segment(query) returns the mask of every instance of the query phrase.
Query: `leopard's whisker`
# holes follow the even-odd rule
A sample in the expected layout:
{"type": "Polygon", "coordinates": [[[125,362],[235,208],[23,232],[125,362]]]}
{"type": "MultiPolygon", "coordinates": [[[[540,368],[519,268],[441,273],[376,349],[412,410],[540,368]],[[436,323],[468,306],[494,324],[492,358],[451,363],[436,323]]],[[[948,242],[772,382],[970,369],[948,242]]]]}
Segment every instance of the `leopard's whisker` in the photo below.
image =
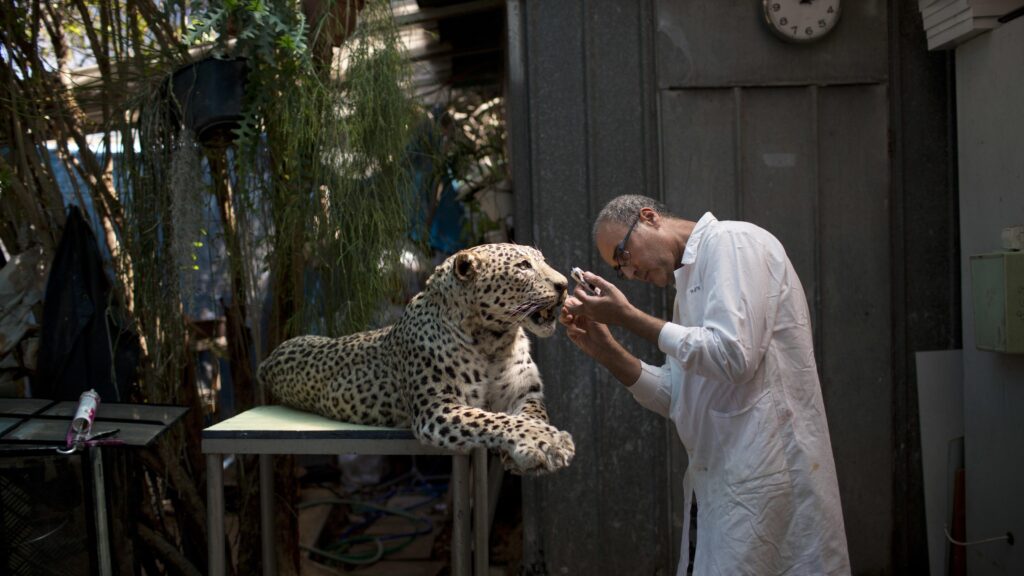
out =
{"type": "Polygon", "coordinates": [[[538,307],[538,303],[532,300],[523,303],[516,306],[510,311],[512,317],[520,317],[528,315],[534,311],[538,307]]]}
{"type": "Polygon", "coordinates": [[[516,323],[520,322],[538,310],[544,307],[544,301],[530,300],[517,306],[513,310],[512,321],[516,323]]]}

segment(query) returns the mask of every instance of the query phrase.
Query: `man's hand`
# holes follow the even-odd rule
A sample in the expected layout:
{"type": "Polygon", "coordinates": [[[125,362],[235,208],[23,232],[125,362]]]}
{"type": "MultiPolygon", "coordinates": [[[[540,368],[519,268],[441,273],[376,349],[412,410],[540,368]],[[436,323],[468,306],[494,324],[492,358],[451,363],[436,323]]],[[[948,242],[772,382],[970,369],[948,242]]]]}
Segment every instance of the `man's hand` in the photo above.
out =
{"type": "Polygon", "coordinates": [[[657,345],[659,335],[665,321],[647,314],[635,308],[615,285],[590,272],[585,272],[583,277],[586,281],[600,289],[600,295],[589,295],[578,285],[571,297],[567,298],[563,308],[566,313],[574,317],[582,317],[595,323],[620,326],[657,345]]]}
{"type": "Polygon", "coordinates": [[[584,352],[590,356],[595,358],[615,347],[615,341],[606,325],[584,316],[574,314],[569,311],[570,307],[579,309],[580,302],[575,295],[567,298],[561,310],[559,321],[566,327],[567,335],[572,342],[584,352]]]}
{"type": "Polygon", "coordinates": [[[608,369],[624,386],[630,386],[638,379],[641,371],[641,362],[623,348],[613,337],[607,325],[584,316],[571,313],[570,308],[580,308],[581,302],[574,295],[566,299],[558,319],[566,328],[567,334],[571,341],[585,353],[593,358],[608,369]]]}
{"type": "Polygon", "coordinates": [[[566,300],[565,306],[570,314],[577,316],[583,316],[603,324],[624,325],[628,317],[636,311],[625,296],[617,287],[591,272],[585,272],[583,277],[586,281],[600,289],[600,295],[591,295],[577,285],[572,298],[566,300]]]}

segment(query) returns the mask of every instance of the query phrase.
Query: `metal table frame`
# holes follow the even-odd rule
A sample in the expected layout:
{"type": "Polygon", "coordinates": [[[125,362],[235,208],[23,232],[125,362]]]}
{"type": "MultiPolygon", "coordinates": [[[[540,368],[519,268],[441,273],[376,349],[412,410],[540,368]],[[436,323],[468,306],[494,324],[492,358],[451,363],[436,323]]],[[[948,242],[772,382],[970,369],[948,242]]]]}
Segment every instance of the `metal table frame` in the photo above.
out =
{"type": "Polygon", "coordinates": [[[487,450],[476,447],[471,454],[458,454],[423,444],[414,438],[410,429],[375,427],[339,422],[279,406],[260,406],[203,430],[202,452],[206,454],[209,574],[213,576],[226,575],[223,478],[223,457],[229,454],[259,454],[259,470],[263,574],[269,576],[277,573],[273,532],[273,475],[272,454],[334,455],[338,454],[417,455],[439,454],[452,456],[453,523],[451,564],[453,576],[469,576],[470,560],[473,556],[473,573],[484,576],[488,570],[489,524],[487,450]],[[476,555],[472,554],[470,535],[470,461],[471,457],[474,483],[472,508],[476,555]]]}
{"type": "MultiPolygon", "coordinates": [[[[57,457],[54,449],[65,447],[67,429],[78,405],[78,401],[57,401],[33,398],[0,398],[0,456],[12,456],[19,455],[57,457]]],[[[124,442],[110,448],[148,447],[165,431],[185,414],[187,407],[156,404],[100,403],[91,432],[97,434],[115,429],[122,431],[114,438],[124,442]]],[[[85,447],[81,454],[85,459],[82,472],[91,476],[92,502],[96,536],[97,571],[104,576],[112,574],[112,556],[109,539],[107,502],[102,449],[99,444],[85,447]]]]}

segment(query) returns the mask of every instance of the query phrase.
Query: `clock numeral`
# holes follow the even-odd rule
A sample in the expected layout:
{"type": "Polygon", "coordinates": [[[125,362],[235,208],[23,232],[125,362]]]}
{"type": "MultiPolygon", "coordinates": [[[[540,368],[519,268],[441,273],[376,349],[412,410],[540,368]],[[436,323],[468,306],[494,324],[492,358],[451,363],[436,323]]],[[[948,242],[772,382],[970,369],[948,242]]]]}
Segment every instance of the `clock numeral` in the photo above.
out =
{"type": "Polygon", "coordinates": [[[811,42],[827,36],[834,28],[840,13],[840,0],[763,0],[759,3],[766,24],[785,39],[796,42],[811,42]]]}

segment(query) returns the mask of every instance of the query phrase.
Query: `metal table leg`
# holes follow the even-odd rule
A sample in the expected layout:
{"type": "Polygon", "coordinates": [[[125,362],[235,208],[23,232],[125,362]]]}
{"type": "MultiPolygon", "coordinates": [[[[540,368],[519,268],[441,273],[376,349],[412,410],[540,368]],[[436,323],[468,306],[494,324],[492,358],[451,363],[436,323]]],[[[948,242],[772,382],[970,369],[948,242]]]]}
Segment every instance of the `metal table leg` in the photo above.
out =
{"type": "Polygon", "coordinates": [[[274,531],[274,509],[273,495],[274,491],[273,460],[273,455],[267,454],[259,454],[259,474],[261,519],[262,559],[264,576],[273,576],[277,573],[274,531]]]}
{"type": "Polygon", "coordinates": [[[475,536],[474,571],[477,576],[486,576],[489,570],[489,529],[488,466],[488,453],[486,448],[478,447],[473,450],[472,461],[474,489],[473,508],[473,531],[475,536]]]}
{"type": "Polygon", "coordinates": [[[469,455],[453,455],[452,485],[453,497],[452,561],[452,576],[469,576],[470,571],[469,516],[469,455]]]}
{"type": "Polygon", "coordinates": [[[224,516],[223,471],[223,457],[219,454],[208,454],[206,459],[207,473],[207,513],[208,535],[208,572],[210,576],[225,576],[226,571],[224,516]]]}
{"type": "Polygon", "coordinates": [[[112,572],[112,562],[110,550],[104,475],[103,469],[102,452],[99,446],[89,447],[88,458],[92,474],[93,491],[97,540],[97,552],[99,573],[103,576],[110,576],[112,572]]]}

